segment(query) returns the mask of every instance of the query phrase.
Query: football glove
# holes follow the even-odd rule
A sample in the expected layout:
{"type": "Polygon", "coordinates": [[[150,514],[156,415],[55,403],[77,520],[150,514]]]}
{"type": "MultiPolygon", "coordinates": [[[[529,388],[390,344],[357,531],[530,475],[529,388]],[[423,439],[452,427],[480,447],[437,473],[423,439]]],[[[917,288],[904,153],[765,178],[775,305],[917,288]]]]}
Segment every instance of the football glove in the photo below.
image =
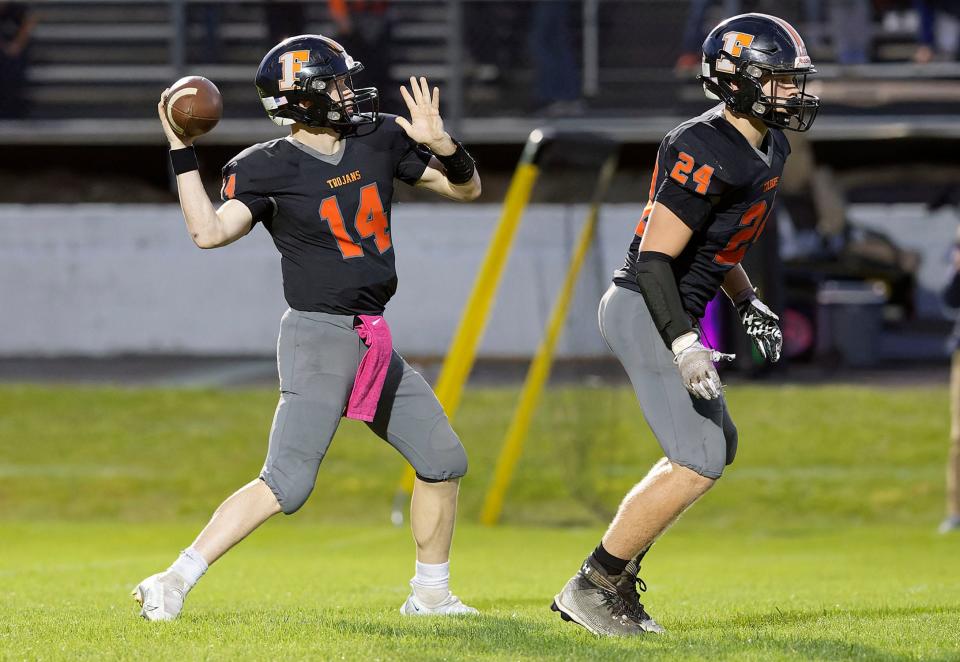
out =
{"type": "Polygon", "coordinates": [[[774,313],[758,298],[752,298],[738,304],[737,309],[744,328],[762,357],[774,363],[778,361],[781,355],[783,340],[782,332],[778,325],[779,317],[774,313]]]}
{"type": "Polygon", "coordinates": [[[674,362],[678,367],[684,387],[695,397],[711,400],[720,397],[722,393],[722,385],[714,364],[722,360],[732,361],[736,355],[726,354],[708,348],[700,343],[698,335],[694,332],[689,332],[673,341],[674,362]]]}

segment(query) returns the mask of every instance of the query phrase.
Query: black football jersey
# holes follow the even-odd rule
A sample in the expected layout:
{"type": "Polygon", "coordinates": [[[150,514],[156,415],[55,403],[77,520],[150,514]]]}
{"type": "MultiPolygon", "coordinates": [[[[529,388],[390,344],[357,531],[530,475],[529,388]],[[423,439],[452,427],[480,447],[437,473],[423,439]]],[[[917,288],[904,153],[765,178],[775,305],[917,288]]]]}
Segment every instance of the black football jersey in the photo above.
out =
{"type": "Polygon", "coordinates": [[[393,115],[381,114],[377,126],[362,128],[358,134],[341,139],[339,153],[327,156],[289,137],[255,145],[235,156],[223,169],[222,200],[236,199],[247,205],[271,235],[280,254],[285,297],[288,305],[296,310],[337,314],[381,314],[398,286],[390,221],[391,203],[395,178],[412,185],[420,179],[432,154],[412,141],[396,123],[393,115]]]}
{"type": "Polygon", "coordinates": [[[695,320],[703,316],[707,304],[718,293],[727,272],[741,261],[749,248],[762,234],[770,214],[790,145],[780,129],[770,127],[760,149],[754,148],[738,130],[723,117],[722,105],[676,127],[663,140],[659,149],[646,205],[629,248],[625,264],[614,273],[614,283],[639,292],[636,277],[636,262],[643,233],[655,202],[666,206],[694,231],[689,243],[672,264],[684,308],[695,320]]]}

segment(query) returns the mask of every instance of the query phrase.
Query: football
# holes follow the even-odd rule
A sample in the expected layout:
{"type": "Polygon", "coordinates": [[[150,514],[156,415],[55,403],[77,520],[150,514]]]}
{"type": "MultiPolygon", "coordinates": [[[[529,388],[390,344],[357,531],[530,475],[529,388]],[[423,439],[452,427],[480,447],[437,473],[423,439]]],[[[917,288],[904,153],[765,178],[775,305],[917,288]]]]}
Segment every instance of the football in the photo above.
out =
{"type": "Polygon", "coordinates": [[[171,126],[178,135],[189,138],[195,138],[208,132],[215,127],[222,115],[222,97],[216,85],[206,78],[199,76],[187,76],[177,81],[170,86],[165,105],[166,116],[171,126]]]}

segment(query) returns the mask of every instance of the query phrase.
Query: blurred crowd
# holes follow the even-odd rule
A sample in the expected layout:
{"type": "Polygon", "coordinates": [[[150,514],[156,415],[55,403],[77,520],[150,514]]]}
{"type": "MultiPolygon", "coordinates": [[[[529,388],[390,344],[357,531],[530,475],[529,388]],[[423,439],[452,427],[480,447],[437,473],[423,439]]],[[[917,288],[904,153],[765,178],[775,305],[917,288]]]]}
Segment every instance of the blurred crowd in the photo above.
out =
{"type": "MultiPolygon", "coordinates": [[[[683,12],[679,2],[669,8],[673,14],[671,34],[656,32],[648,38],[666,46],[675,69],[683,74],[698,71],[700,45],[708,29],[723,17],[752,10],[782,15],[799,27],[816,62],[856,65],[877,61],[926,63],[957,60],[960,41],[960,1],[951,0],[798,0],[789,3],[772,0],[689,0],[683,12]],[[900,49],[884,48],[896,40],[900,49]]],[[[527,111],[549,115],[575,115],[585,111],[583,81],[584,0],[474,1],[462,2],[464,68],[470,72],[494,72],[487,77],[498,85],[497,76],[520,65],[533,70],[524,90],[527,111]]],[[[262,16],[265,32],[264,50],[284,37],[303,32],[306,26],[321,23],[365,65],[364,83],[380,87],[390,103],[398,82],[391,80],[390,63],[396,63],[396,30],[401,0],[265,0],[255,4],[186,2],[186,19],[192,30],[192,63],[222,63],[224,23],[236,20],[236,7],[243,7],[243,15],[262,16]]],[[[41,3],[0,2],[0,72],[4,93],[0,98],[0,116],[10,118],[24,115],[23,94],[37,14],[43,15],[41,3]]],[[[597,4],[600,27],[598,53],[601,68],[608,59],[619,67],[670,66],[670,62],[624,62],[622,57],[606,55],[612,49],[624,50],[625,29],[638,20],[658,23],[663,6],[600,0],[597,4]]],[[[436,48],[437,63],[441,65],[447,51],[436,48]]],[[[443,22],[445,15],[431,18],[432,22],[443,22]]]]}
{"type": "MultiPolygon", "coordinates": [[[[889,35],[914,34],[916,43],[911,56],[915,62],[926,63],[935,60],[956,60],[960,43],[960,3],[955,0],[816,0],[803,0],[801,16],[793,18],[803,34],[809,50],[824,59],[847,65],[862,64],[876,60],[876,44],[889,35]]],[[[746,11],[761,11],[777,15],[779,2],[744,2],[740,0],[692,0],[683,34],[683,52],[676,65],[681,69],[699,66],[699,51],[702,40],[709,28],[707,17],[712,8],[721,6],[723,15],[733,15],[746,11]]]]}
{"type": "Polygon", "coordinates": [[[13,2],[0,2],[0,91],[0,117],[13,118],[23,116],[25,105],[23,101],[26,68],[28,60],[28,49],[35,22],[34,16],[25,3],[13,2]]]}

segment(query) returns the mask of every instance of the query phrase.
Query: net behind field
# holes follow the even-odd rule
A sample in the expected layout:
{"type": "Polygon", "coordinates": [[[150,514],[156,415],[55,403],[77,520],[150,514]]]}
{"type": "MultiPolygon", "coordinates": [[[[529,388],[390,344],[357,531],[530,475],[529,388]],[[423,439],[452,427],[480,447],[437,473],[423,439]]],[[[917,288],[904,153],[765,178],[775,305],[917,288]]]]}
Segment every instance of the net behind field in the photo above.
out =
{"type": "MultiPolygon", "coordinates": [[[[51,521],[204,522],[221,500],[259,473],[276,396],[272,388],[228,390],[79,388],[1,386],[0,403],[0,519],[11,521],[51,521]]],[[[785,529],[832,529],[870,523],[915,525],[928,520],[932,531],[943,508],[942,468],[948,431],[946,387],[730,386],[729,403],[741,436],[737,460],[708,496],[686,516],[705,528],[741,527],[752,534],[785,529]]],[[[628,386],[556,384],[546,392],[504,503],[503,522],[508,525],[583,524],[600,529],[627,489],[643,475],[660,454],[628,386]]],[[[386,524],[402,458],[361,424],[345,420],[328,453],[308,503],[292,521],[386,524]]],[[[517,393],[515,385],[470,389],[454,424],[468,451],[471,467],[461,486],[460,521],[476,522],[517,393]]]]}
{"type": "MultiPolygon", "coordinates": [[[[913,523],[928,519],[932,526],[943,509],[942,465],[947,440],[946,387],[871,388],[864,386],[733,386],[727,387],[727,399],[740,436],[738,456],[708,496],[686,515],[702,527],[742,527],[753,534],[782,529],[826,529],[873,523],[913,523]]],[[[644,420],[630,385],[586,378],[579,384],[553,383],[545,393],[505,501],[503,524],[582,524],[603,528],[629,488],[641,479],[662,453],[644,420]]],[[[464,489],[465,502],[472,511],[475,496],[464,489]]],[[[489,461],[486,451],[473,468],[489,461]]]]}

